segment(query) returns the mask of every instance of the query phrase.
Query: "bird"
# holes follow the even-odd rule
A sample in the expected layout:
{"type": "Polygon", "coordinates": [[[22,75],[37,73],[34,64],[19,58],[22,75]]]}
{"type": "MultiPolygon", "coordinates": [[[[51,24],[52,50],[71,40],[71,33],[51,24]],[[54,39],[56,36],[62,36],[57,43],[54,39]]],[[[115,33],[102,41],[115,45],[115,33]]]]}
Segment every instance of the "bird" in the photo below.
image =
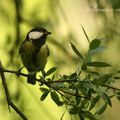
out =
{"type": "Polygon", "coordinates": [[[53,33],[47,31],[45,28],[41,27],[37,27],[32,29],[27,33],[25,40],[21,43],[19,50],[19,53],[21,57],[22,62],[25,68],[27,69],[28,73],[27,82],[33,85],[36,84],[36,76],[37,72],[41,71],[43,74],[45,66],[47,62],[47,59],[50,53],[49,49],[46,43],[47,36],[53,33]]]}

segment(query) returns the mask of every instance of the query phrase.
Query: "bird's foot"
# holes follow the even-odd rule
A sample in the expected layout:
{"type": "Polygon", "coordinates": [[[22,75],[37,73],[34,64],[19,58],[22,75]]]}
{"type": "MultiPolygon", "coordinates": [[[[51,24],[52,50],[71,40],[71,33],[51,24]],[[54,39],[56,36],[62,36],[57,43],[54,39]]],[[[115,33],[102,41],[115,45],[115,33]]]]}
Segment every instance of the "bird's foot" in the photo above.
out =
{"type": "Polygon", "coordinates": [[[40,72],[42,72],[42,77],[45,78],[46,74],[44,70],[40,72]]]}
{"type": "Polygon", "coordinates": [[[17,77],[19,77],[22,69],[23,69],[24,66],[22,67],[19,69],[17,69],[19,70],[15,72],[17,73],[15,73],[17,77]]]}

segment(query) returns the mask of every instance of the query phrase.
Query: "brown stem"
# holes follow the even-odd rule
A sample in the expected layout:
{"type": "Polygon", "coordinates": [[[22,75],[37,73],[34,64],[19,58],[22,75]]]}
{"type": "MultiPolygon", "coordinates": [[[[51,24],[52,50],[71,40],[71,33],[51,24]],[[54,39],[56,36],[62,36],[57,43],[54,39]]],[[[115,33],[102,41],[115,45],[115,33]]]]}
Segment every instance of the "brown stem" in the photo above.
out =
{"type": "MultiPolygon", "coordinates": [[[[61,83],[68,82],[66,83],[79,82],[76,80],[61,80],[47,81],[43,81],[43,82],[36,78],[36,82],[37,81],[43,84],[44,84],[49,87],[53,89],[55,89],[53,85],[52,87],[52,84],[56,83],[60,83],[63,82],[61,83]]],[[[118,88],[116,88],[111,86],[105,85],[101,85],[103,86],[113,90],[117,90],[120,91],[120,89],[118,88]]],[[[70,93],[66,91],[60,89],[57,91],[64,93],[69,94],[73,96],[76,96],[76,94],[72,93],[70,93]]],[[[12,73],[16,74],[17,72],[18,71],[7,70],[3,69],[3,72],[12,73]]],[[[23,73],[19,73],[19,75],[26,77],[28,77],[28,75],[23,73]]],[[[79,97],[88,99],[90,99],[84,96],[80,96],[79,97]]]]}
{"type": "Polygon", "coordinates": [[[103,86],[108,88],[114,90],[120,91],[120,89],[112,86],[107,85],[103,85],[103,86]]]}
{"type": "Polygon", "coordinates": [[[21,117],[22,118],[24,119],[22,120],[28,120],[28,118],[22,113],[23,112],[19,110],[16,105],[12,102],[9,92],[6,82],[6,79],[4,73],[4,69],[1,62],[0,60],[0,72],[2,80],[2,83],[5,91],[6,99],[8,104],[8,108],[10,112],[10,105],[21,117]]]}

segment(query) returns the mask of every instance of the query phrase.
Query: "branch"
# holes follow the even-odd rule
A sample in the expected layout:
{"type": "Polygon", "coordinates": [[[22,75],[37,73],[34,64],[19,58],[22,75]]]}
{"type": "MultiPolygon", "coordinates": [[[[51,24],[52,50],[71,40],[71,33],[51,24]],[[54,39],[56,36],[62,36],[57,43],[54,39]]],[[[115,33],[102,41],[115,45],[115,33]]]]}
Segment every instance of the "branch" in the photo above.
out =
{"type": "MultiPolygon", "coordinates": [[[[58,83],[66,83],[64,82],[70,83],[74,82],[74,83],[79,81],[75,80],[61,80],[47,81],[41,81],[41,80],[36,78],[36,81],[40,82],[41,84],[45,84],[45,85],[54,89],[56,89],[52,86],[51,85],[51,84],[58,83]]],[[[101,85],[104,87],[106,87],[113,90],[117,90],[120,91],[120,89],[118,88],[106,85],[101,85]]],[[[18,71],[7,70],[3,69],[3,72],[12,73],[16,74],[18,71]]],[[[68,91],[58,90],[64,93],[71,94],[69,95],[76,96],[76,94],[67,92],[68,91]]],[[[28,75],[23,73],[19,73],[19,75],[26,77],[28,77],[28,75]]],[[[79,97],[88,99],[88,98],[83,96],[79,96],[79,97]]]]}
{"type": "Polygon", "coordinates": [[[120,89],[112,86],[107,85],[103,85],[103,86],[108,88],[109,89],[120,91],[120,89]]]}
{"type": "Polygon", "coordinates": [[[28,119],[16,106],[12,101],[10,96],[9,91],[7,86],[5,77],[4,73],[4,69],[1,62],[0,60],[0,72],[2,80],[3,87],[4,87],[6,98],[8,104],[8,108],[10,112],[10,105],[21,117],[22,118],[24,119],[22,120],[28,120],[28,119]]]}
{"type": "MultiPolygon", "coordinates": [[[[68,82],[68,83],[75,82],[79,82],[76,80],[56,80],[52,81],[48,81],[42,82],[45,84],[46,83],[50,84],[55,83],[68,82]]],[[[18,71],[9,70],[3,69],[3,72],[12,73],[17,74],[18,71]]],[[[28,75],[23,73],[19,73],[19,76],[28,77],[28,75]]],[[[36,79],[38,78],[34,79],[39,82],[41,82],[40,79],[36,79]]]]}

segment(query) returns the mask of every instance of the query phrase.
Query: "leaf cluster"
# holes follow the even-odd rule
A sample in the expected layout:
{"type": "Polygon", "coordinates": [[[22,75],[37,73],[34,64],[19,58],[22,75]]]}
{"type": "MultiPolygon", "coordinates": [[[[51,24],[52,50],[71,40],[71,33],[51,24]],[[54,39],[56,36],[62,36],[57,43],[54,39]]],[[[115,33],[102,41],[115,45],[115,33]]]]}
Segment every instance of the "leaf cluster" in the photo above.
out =
{"type": "Polygon", "coordinates": [[[113,67],[109,63],[98,60],[94,61],[94,56],[105,49],[105,48],[106,47],[101,45],[101,40],[99,39],[94,39],[90,41],[83,27],[82,28],[89,43],[89,48],[85,56],[83,56],[76,46],[71,42],[70,43],[71,47],[76,55],[80,58],[80,62],[82,63],[77,70],[72,73],[68,75],[64,74],[65,75],[59,75],[58,79],[57,77],[56,79],[54,72],[56,71],[56,67],[54,67],[47,71],[42,79],[43,84],[40,84],[40,89],[42,92],[42,94],[40,98],[41,101],[45,100],[48,95],[50,95],[52,100],[59,106],[65,105],[67,110],[71,114],[78,115],[80,120],[85,120],[85,118],[92,120],[97,120],[96,116],[100,115],[101,114],[105,111],[108,106],[112,107],[112,98],[115,97],[119,100],[120,100],[120,89],[116,88],[112,86],[113,81],[119,80],[120,76],[119,75],[120,71],[117,71],[113,73],[103,73],[96,71],[98,70],[94,68],[109,69],[107,68],[113,67]],[[98,107],[97,111],[93,112],[93,108],[95,111],[96,106],[98,107]],[[102,104],[99,108],[98,103],[102,104]],[[52,74],[52,78],[48,76],[52,74]]]}

